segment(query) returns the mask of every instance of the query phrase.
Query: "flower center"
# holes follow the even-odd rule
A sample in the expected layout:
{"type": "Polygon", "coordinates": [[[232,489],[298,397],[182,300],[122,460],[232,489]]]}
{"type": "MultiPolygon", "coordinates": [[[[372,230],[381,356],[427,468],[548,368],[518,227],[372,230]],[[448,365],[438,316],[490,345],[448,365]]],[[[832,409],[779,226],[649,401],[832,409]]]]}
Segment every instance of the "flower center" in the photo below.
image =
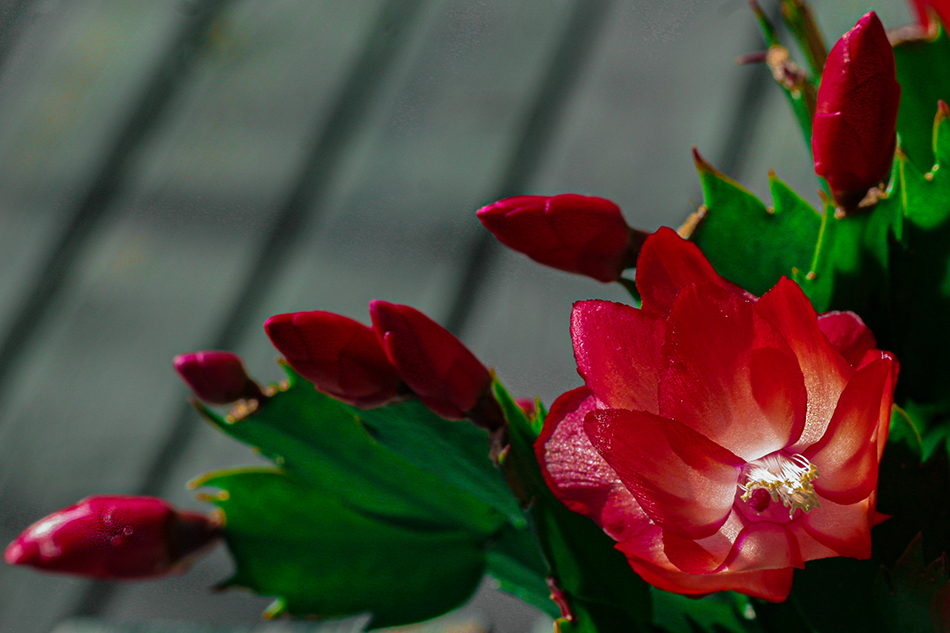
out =
{"type": "Polygon", "coordinates": [[[819,476],[816,467],[800,454],[790,455],[781,452],[777,452],[748,463],[743,467],[739,487],[743,492],[741,499],[747,502],[758,512],[763,511],[769,504],[762,491],[767,492],[772,501],[781,501],[785,507],[789,507],[789,519],[793,518],[796,509],[801,509],[804,513],[821,506],[812,482],[819,476]]]}

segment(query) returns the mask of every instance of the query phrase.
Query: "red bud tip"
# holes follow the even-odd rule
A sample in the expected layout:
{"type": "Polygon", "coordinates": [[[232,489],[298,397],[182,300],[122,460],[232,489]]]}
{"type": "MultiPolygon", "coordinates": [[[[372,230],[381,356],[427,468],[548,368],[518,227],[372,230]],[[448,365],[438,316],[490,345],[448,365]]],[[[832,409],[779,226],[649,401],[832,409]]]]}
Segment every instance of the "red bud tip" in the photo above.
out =
{"type": "Polygon", "coordinates": [[[618,206],[607,199],[571,194],[552,196],[520,196],[504,199],[477,211],[478,220],[503,244],[541,263],[564,271],[586,275],[605,283],[619,280],[624,269],[634,266],[642,239],[638,239],[637,233],[628,227],[618,206]]]}
{"type": "Polygon", "coordinates": [[[217,540],[221,532],[220,527],[205,516],[195,513],[177,511],[163,499],[131,496],[94,496],[47,516],[28,528],[6,547],[3,560],[10,565],[28,565],[41,570],[104,579],[139,579],[156,577],[184,571],[195,557],[217,540]]]}
{"type": "Polygon", "coordinates": [[[537,413],[535,399],[527,398],[516,398],[515,401],[527,418],[533,418],[537,413]]]}
{"type": "Polygon", "coordinates": [[[399,399],[403,388],[402,382],[383,349],[372,328],[352,319],[330,312],[313,311],[276,315],[267,320],[264,327],[273,344],[285,357],[290,366],[315,385],[318,390],[344,402],[363,408],[375,408],[399,399]]]}
{"type": "Polygon", "coordinates": [[[855,210],[870,188],[887,179],[896,148],[896,125],[901,89],[897,81],[894,54],[883,25],[872,10],[835,44],[827,59],[817,97],[816,114],[813,121],[812,144],[816,173],[827,180],[836,204],[846,212],[855,210]]]}
{"type": "Polygon", "coordinates": [[[174,367],[183,380],[199,399],[210,404],[226,405],[241,399],[259,399],[263,397],[259,386],[248,375],[240,357],[230,352],[212,351],[202,351],[177,355],[174,360],[174,367]]]}
{"type": "Polygon", "coordinates": [[[402,379],[427,407],[445,419],[464,419],[473,408],[490,385],[491,379],[489,372],[463,343],[441,326],[422,313],[410,307],[377,300],[370,303],[370,312],[375,332],[388,358],[402,379]]]}

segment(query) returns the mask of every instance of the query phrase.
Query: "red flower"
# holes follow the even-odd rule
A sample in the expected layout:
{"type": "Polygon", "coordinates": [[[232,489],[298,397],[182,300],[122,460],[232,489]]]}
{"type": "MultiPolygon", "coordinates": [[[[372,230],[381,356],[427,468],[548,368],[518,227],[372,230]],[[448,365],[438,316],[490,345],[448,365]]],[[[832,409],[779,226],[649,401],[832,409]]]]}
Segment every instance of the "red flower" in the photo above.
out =
{"type": "Polygon", "coordinates": [[[226,405],[241,399],[258,399],[263,397],[260,387],[248,375],[240,357],[230,352],[218,351],[201,351],[177,355],[173,361],[176,370],[184,381],[199,399],[211,404],[226,405]]]}
{"type": "Polygon", "coordinates": [[[505,245],[551,267],[588,276],[603,282],[618,281],[624,270],[634,265],[641,244],[646,235],[628,227],[618,206],[607,199],[571,194],[552,196],[518,196],[504,199],[477,211],[478,220],[505,245]]]}
{"type": "Polygon", "coordinates": [[[5,549],[4,561],[12,565],[28,565],[43,570],[106,579],[131,579],[155,577],[184,571],[197,554],[213,543],[220,535],[220,527],[206,516],[189,512],[178,512],[163,499],[131,496],[94,496],[47,516],[28,528],[5,549]]]}
{"type": "Polygon", "coordinates": [[[291,366],[308,380],[315,384],[318,390],[344,402],[363,408],[380,407],[399,399],[404,386],[372,329],[352,319],[331,312],[313,311],[277,315],[270,318],[265,324],[265,329],[274,346],[284,355],[291,366]]]}
{"type": "Polygon", "coordinates": [[[837,556],[865,559],[871,555],[870,529],[879,518],[875,510],[877,472],[888,430],[897,363],[891,354],[875,349],[874,337],[854,313],[816,314],[797,284],[785,278],[758,300],[718,276],[697,248],[665,227],[646,240],[639,259],[636,282],[644,300],[642,310],[601,300],[576,303],[571,328],[577,364],[586,386],[563,394],[553,405],[535,449],[550,487],[568,507],[595,520],[613,538],[636,572],[660,589],[694,595],[729,589],[770,600],[784,600],[790,590],[793,570],[809,560],[837,556]]]}
{"type": "Polygon", "coordinates": [[[911,3],[917,15],[920,26],[926,31],[930,30],[932,22],[932,16],[931,11],[935,13],[945,28],[950,24],[950,0],[912,0],[911,3]]]}
{"type": "Polygon", "coordinates": [[[388,358],[402,379],[428,408],[443,418],[457,420],[467,418],[485,396],[489,396],[490,373],[466,346],[447,330],[422,313],[408,306],[373,300],[369,307],[374,330],[388,358]]]}
{"type": "Polygon", "coordinates": [[[883,26],[874,11],[867,14],[835,44],[828,56],[818,92],[812,132],[812,148],[816,173],[827,180],[836,203],[845,211],[854,210],[870,189],[888,177],[896,146],[896,128],[901,89],[896,79],[896,66],[893,51],[883,26]]]}

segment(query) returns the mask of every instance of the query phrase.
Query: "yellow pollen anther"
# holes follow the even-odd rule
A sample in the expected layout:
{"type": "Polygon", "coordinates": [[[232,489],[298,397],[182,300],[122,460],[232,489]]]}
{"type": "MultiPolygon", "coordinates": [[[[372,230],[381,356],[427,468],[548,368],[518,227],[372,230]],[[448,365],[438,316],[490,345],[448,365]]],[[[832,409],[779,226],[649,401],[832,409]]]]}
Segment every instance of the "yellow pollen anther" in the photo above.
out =
{"type": "Polygon", "coordinates": [[[767,491],[773,501],[781,501],[785,507],[789,507],[789,519],[793,518],[796,509],[800,509],[805,513],[821,506],[812,482],[819,477],[816,467],[800,454],[790,455],[778,452],[748,463],[742,468],[742,482],[738,486],[743,492],[741,499],[748,502],[756,490],[763,489],[767,491]]]}

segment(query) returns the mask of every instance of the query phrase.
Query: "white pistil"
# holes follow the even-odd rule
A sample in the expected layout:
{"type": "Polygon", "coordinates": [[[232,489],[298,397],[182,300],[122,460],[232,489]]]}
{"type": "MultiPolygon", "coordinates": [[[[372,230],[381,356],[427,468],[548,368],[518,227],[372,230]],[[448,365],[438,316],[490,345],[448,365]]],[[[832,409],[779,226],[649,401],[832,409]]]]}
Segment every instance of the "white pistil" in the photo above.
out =
{"type": "Polygon", "coordinates": [[[745,464],[742,473],[744,482],[738,485],[743,492],[741,499],[748,502],[756,490],[762,489],[767,491],[773,501],[781,501],[785,507],[789,507],[789,519],[793,518],[796,509],[801,509],[805,514],[821,505],[811,482],[819,477],[816,467],[800,454],[790,455],[778,452],[745,464]]]}

